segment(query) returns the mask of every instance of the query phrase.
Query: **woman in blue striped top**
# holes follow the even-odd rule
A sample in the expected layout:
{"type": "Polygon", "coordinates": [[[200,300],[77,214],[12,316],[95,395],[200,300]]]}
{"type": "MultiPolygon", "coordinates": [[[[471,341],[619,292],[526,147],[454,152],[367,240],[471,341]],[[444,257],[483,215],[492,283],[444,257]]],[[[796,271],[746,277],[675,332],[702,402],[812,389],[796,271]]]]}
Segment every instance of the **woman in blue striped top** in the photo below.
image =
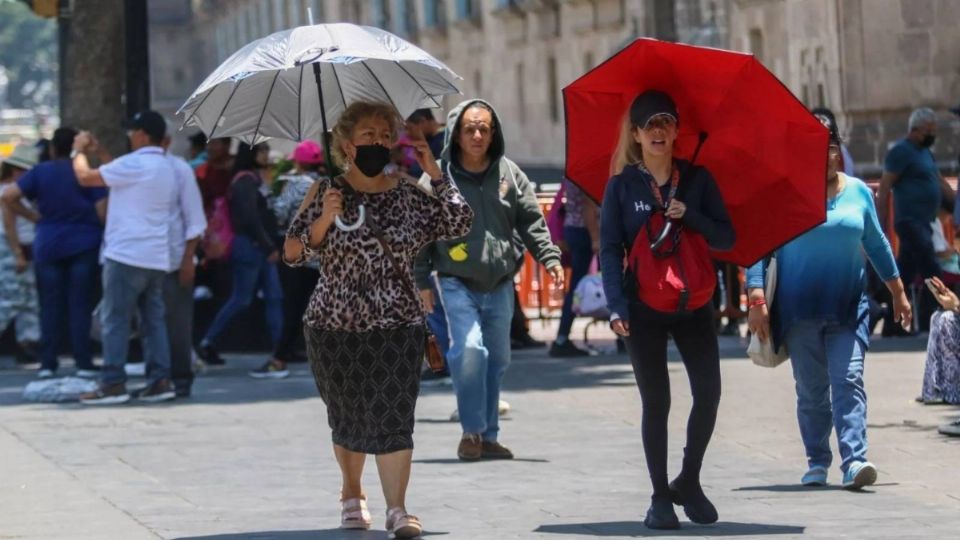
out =
{"type": "Polygon", "coordinates": [[[774,304],[768,311],[764,297],[765,262],[761,262],[748,269],[747,282],[750,298],[749,327],[762,340],[773,339],[776,347],[785,344],[789,352],[796,384],[798,421],[808,460],[808,470],[800,482],[809,486],[825,485],[832,458],[829,442],[831,426],[836,429],[845,489],[857,489],[876,482],[877,468],[866,460],[866,396],[863,381],[864,356],[869,343],[868,308],[864,252],[892,294],[895,317],[908,328],[912,315],[891,248],[879,224],[872,191],[860,180],[841,173],[841,142],[835,125],[828,125],[830,133],[827,186],[827,219],[824,223],[790,242],[776,252],[778,277],[774,304]]]}

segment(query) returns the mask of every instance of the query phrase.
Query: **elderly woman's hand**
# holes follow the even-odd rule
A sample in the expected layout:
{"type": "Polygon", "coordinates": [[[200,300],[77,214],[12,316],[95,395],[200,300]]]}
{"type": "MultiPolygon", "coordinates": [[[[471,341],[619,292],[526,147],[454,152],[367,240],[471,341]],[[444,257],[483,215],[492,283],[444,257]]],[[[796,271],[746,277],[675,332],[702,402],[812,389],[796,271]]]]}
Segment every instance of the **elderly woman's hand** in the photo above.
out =
{"type": "Polygon", "coordinates": [[[771,334],[770,327],[770,317],[768,308],[766,304],[759,304],[749,308],[748,315],[748,327],[750,332],[755,335],[761,342],[765,342],[769,339],[771,334]]]}
{"type": "Polygon", "coordinates": [[[413,141],[412,145],[415,157],[421,169],[429,176],[431,180],[439,180],[442,176],[442,171],[436,162],[435,158],[429,145],[425,139],[419,139],[413,141]]]}

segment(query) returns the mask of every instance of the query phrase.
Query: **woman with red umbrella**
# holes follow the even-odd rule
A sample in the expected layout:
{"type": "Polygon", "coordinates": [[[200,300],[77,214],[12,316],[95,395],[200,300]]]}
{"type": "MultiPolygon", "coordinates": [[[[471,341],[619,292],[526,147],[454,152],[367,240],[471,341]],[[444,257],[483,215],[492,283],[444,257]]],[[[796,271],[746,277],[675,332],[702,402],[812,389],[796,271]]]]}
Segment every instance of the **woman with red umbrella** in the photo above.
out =
{"type": "Polygon", "coordinates": [[[616,333],[625,338],[643,403],[642,436],[647,464],[653,487],[652,502],[644,523],[654,529],[676,529],[680,525],[672,504],[682,505],[688,518],[697,523],[714,523],[719,516],[700,486],[700,468],[715,424],[720,395],[719,355],[711,297],[715,281],[708,249],[727,250],[734,246],[735,234],[721,194],[709,171],[673,157],[681,119],[673,99],[663,91],[647,90],[635,98],[628,111],[613,164],[615,174],[606,185],[601,212],[601,263],[605,292],[613,315],[611,326],[616,333]],[[687,442],[681,473],[673,482],[667,483],[667,422],[670,404],[667,352],[668,335],[673,337],[685,364],[693,393],[693,407],[687,426],[687,442]],[[673,255],[698,264],[678,267],[684,279],[702,277],[702,291],[693,286],[673,310],[652,302],[670,276],[656,275],[673,255]],[[663,252],[663,238],[672,238],[672,247],[663,252]],[[629,253],[630,264],[624,273],[623,259],[629,253]],[[686,259],[684,253],[695,253],[694,259],[686,259]],[[665,230],[667,219],[672,229],[665,230]]]}

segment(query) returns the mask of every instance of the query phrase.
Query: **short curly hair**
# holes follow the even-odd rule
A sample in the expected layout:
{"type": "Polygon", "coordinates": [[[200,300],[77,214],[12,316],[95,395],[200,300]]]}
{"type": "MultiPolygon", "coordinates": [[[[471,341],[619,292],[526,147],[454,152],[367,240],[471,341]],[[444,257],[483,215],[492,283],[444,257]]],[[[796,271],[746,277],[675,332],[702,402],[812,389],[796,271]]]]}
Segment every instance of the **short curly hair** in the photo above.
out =
{"type": "Polygon", "coordinates": [[[346,141],[350,141],[357,124],[362,120],[368,118],[379,118],[388,122],[392,135],[392,141],[395,142],[398,138],[400,127],[403,121],[396,109],[390,105],[377,102],[354,102],[341,115],[332,130],[331,156],[336,166],[342,170],[346,170],[347,160],[341,145],[346,141]]]}

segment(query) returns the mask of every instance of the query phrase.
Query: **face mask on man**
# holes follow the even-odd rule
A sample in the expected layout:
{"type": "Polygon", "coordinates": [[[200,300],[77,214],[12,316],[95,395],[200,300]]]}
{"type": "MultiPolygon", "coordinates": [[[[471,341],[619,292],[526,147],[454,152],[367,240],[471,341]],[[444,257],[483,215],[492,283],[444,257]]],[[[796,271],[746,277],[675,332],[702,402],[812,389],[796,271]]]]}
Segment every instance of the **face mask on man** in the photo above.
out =
{"type": "Polygon", "coordinates": [[[936,135],[932,134],[928,134],[923,137],[921,142],[921,146],[927,148],[932,147],[936,140],[936,135]]]}
{"type": "Polygon", "coordinates": [[[357,153],[354,159],[354,165],[366,176],[370,178],[378,176],[391,161],[390,149],[384,146],[376,144],[370,145],[361,145],[356,147],[357,153]]]}

